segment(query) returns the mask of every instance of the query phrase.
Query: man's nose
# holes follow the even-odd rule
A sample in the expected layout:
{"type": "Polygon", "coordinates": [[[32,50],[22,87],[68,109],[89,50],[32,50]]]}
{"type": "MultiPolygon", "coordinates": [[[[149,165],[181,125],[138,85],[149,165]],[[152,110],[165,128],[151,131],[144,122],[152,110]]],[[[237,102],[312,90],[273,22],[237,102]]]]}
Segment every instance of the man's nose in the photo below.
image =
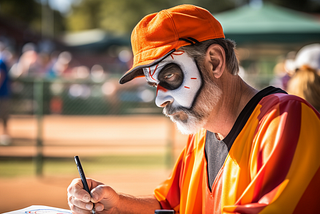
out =
{"type": "Polygon", "coordinates": [[[170,94],[169,92],[168,94],[168,90],[158,85],[157,90],[157,92],[155,102],[158,107],[164,107],[168,104],[173,102],[173,98],[170,94]]]}

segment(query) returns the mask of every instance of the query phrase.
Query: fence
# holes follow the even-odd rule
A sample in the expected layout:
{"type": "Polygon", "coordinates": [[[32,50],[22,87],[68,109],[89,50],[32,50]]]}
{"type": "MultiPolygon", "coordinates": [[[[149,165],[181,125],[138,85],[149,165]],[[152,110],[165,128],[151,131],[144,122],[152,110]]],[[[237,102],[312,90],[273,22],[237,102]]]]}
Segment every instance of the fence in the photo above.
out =
{"type": "MultiPolygon", "coordinates": [[[[110,78],[70,79],[19,78],[12,80],[11,112],[16,118],[21,116],[29,118],[29,124],[33,124],[33,128],[26,132],[36,133],[32,136],[22,136],[15,138],[31,138],[29,146],[35,148],[30,154],[35,157],[37,175],[42,175],[44,156],[50,155],[50,151],[56,151],[58,144],[60,151],[71,151],[79,147],[87,151],[95,147],[96,150],[105,151],[114,151],[116,146],[121,149],[126,148],[131,151],[137,151],[133,148],[138,147],[148,152],[152,150],[163,151],[167,166],[171,166],[174,157],[184,144],[185,140],[175,129],[172,122],[162,116],[162,109],[155,106],[154,102],[155,94],[154,89],[148,86],[143,78],[136,80],[124,85],[118,83],[119,76],[110,78]],[[74,138],[68,137],[64,139],[56,136],[65,136],[66,132],[74,138]],[[94,125],[93,120],[98,121],[98,125],[94,125]],[[148,115],[148,117],[141,117],[141,115],[148,115]],[[84,134],[91,133],[90,137],[84,134]],[[131,116],[139,114],[138,117],[131,116]],[[132,139],[136,139],[134,143],[132,139]]],[[[257,88],[263,88],[273,76],[260,77],[251,75],[250,79],[257,88]]],[[[18,120],[11,120],[12,127],[17,127],[18,120]]],[[[16,143],[15,147],[25,146],[25,143],[16,143]]],[[[21,132],[21,129],[14,128],[16,133],[21,132]]],[[[4,147],[0,156],[5,153],[4,147]]]]}
{"type": "MultiPolygon", "coordinates": [[[[117,83],[118,79],[114,78],[96,80],[90,79],[74,79],[70,80],[66,79],[20,78],[12,80],[11,113],[13,115],[11,121],[12,126],[18,127],[17,123],[19,116],[29,119],[29,124],[35,124],[29,132],[37,132],[34,136],[21,136],[16,138],[16,140],[23,138],[35,138],[29,142],[28,146],[34,146],[36,150],[28,154],[35,155],[37,175],[42,175],[43,164],[43,160],[48,148],[56,148],[57,143],[64,150],[81,146],[87,151],[89,147],[88,142],[91,142],[90,147],[94,147],[101,150],[105,147],[109,149],[114,146],[130,148],[132,149],[132,145],[125,143],[123,139],[131,141],[124,136],[129,135],[137,139],[134,145],[149,151],[151,146],[156,150],[162,149],[165,153],[167,165],[171,165],[173,158],[172,128],[171,122],[166,122],[168,119],[161,116],[161,109],[155,106],[154,101],[154,89],[146,85],[145,80],[134,83],[123,87],[117,83]],[[117,129],[127,129],[118,134],[119,138],[108,139],[113,133],[105,134],[109,131],[100,132],[101,137],[97,138],[99,131],[88,128],[81,127],[77,127],[80,132],[91,132],[91,141],[88,136],[81,139],[76,137],[71,142],[69,137],[67,143],[61,143],[65,139],[59,139],[55,136],[51,136],[48,132],[58,135],[60,129],[52,128],[55,118],[59,118],[59,122],[63,124],[65,131],[71,126],[75,127],[76,123],[86,124],[90,126],[95,126],[88,116],[101,123],[105,129],[115,130],[116,121],[122,121],[122,124],[128,123],[129,128],[124,125],[119,125],[117,129]],[[143,121],[147,124],[152,124],[153,129],[148,128],[149,137],[141,137],[133,136],[135,132],[143,131],[139,129],[147,129],[138,121],[143,121]],[[139,114],[139,117],[130,117],[129,121],[124,121],[124,116],[129,116],[139,114]],[[159,137],[155,137],[158,131],[164,133],[159,137]],[[144,116],[142,120],[140,115],[149,115],[148,117],[144,116]],[[68,122],[71,117],[74,122],[68,122]],[[115,121],[110,123],[105,121],[115,121]],[[53,133],[55,129],[58,133],[53,133]],[[106,144],[102,141],[108,141],[106,144]]],[[[16,143],[10,147],[26,146],[26,143],[16,143]]],[[[74,131],[68,131],[68,135],[74,131]]],[[[74,132],[74,136],[78,134],[74,132]]]]}
{"type": "Polygon", "coordinates": [[[19,78],[12,81],[12,114],[39,114],[85,115],[120,115],[138,113],[160,114],[161,110],[154,105],[154,89],[147,86],[145,82],[138,81],[136,84],[122,85],[118,84],[117,78],[101,79],[97,80],[87,79],[67,79],[19,78]]]}

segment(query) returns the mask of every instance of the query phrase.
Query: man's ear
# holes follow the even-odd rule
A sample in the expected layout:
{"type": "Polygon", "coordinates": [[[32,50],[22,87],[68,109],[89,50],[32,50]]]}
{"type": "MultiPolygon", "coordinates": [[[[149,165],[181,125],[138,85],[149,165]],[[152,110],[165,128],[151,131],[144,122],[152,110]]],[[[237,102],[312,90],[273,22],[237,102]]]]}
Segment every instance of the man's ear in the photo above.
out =
{"type": "Polygon", "coordinates": [[[216,78],[220,78],[223,73],[225,69],[226,63],[226,58],[224,49],[219,45],[217,44],[213,44],[208,47],[205,58],[205,66],[207,71],[216,78]]]}

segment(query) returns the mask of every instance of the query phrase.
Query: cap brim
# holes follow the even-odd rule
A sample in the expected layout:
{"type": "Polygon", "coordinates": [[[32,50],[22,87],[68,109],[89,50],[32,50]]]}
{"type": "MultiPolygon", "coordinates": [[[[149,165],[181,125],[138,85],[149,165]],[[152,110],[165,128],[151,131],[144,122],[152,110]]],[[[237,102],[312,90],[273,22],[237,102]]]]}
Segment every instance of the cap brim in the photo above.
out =
{"type": "Polygon", "coordinates": [[[132,68],[128,71],[120,78],[119,82],[120,84],[124,84],[124,83],[128,82],[137,77],[144,77],[143,68],[150,67],[156,64],[157,64],[165,58],[175,51],[177,50],[173,49],[170,51],[162,57],[158,59],[150,61],[144,62],[139,65],[137,65],[132,68]]]}

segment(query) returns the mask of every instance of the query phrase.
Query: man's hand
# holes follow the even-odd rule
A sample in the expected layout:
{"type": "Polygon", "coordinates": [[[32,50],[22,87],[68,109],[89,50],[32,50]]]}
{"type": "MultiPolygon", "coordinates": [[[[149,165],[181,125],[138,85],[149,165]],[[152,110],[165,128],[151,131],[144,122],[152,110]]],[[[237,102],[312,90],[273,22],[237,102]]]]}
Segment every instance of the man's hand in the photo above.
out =
{"type": "Polygon", "coordinates": [[[92,179],[87,179],[87,181],[92,197],[90,195],[87,191],[83,189],[83,185],[81,179],[77,178],[72,181],[67,190],[68,192],[68,203],[70,208],[73,213],[77,214],[81,214],[90,213],[93,207],[93,203],[95,203],[95,209],[97,212],[104,211],[104,213],[112,213],[112,210],[117,207],[119,200],[119,196],[111,187],[107,186],[100,182],[98,182],[92,179]]]}
{"type": "Polygon", "coordinates": [[[81,179],[77,178],[72,181],[67,190],[68,194],[68,203],[71,210],[74,214],[87,214],[91,212],[94,202],[96,212],[105,214],[118,213],[140,213],[138,214],[148,213],[153,214],[156,209],[161,209],[160,205],[154,196],[136,197],[128,195],[123,194],[119,194],[109,186],[103,184],[103,183],[87,178],[88,187],[91,191],[92,198],[87,191],[83,189],[83,185],[81,179]]]}

